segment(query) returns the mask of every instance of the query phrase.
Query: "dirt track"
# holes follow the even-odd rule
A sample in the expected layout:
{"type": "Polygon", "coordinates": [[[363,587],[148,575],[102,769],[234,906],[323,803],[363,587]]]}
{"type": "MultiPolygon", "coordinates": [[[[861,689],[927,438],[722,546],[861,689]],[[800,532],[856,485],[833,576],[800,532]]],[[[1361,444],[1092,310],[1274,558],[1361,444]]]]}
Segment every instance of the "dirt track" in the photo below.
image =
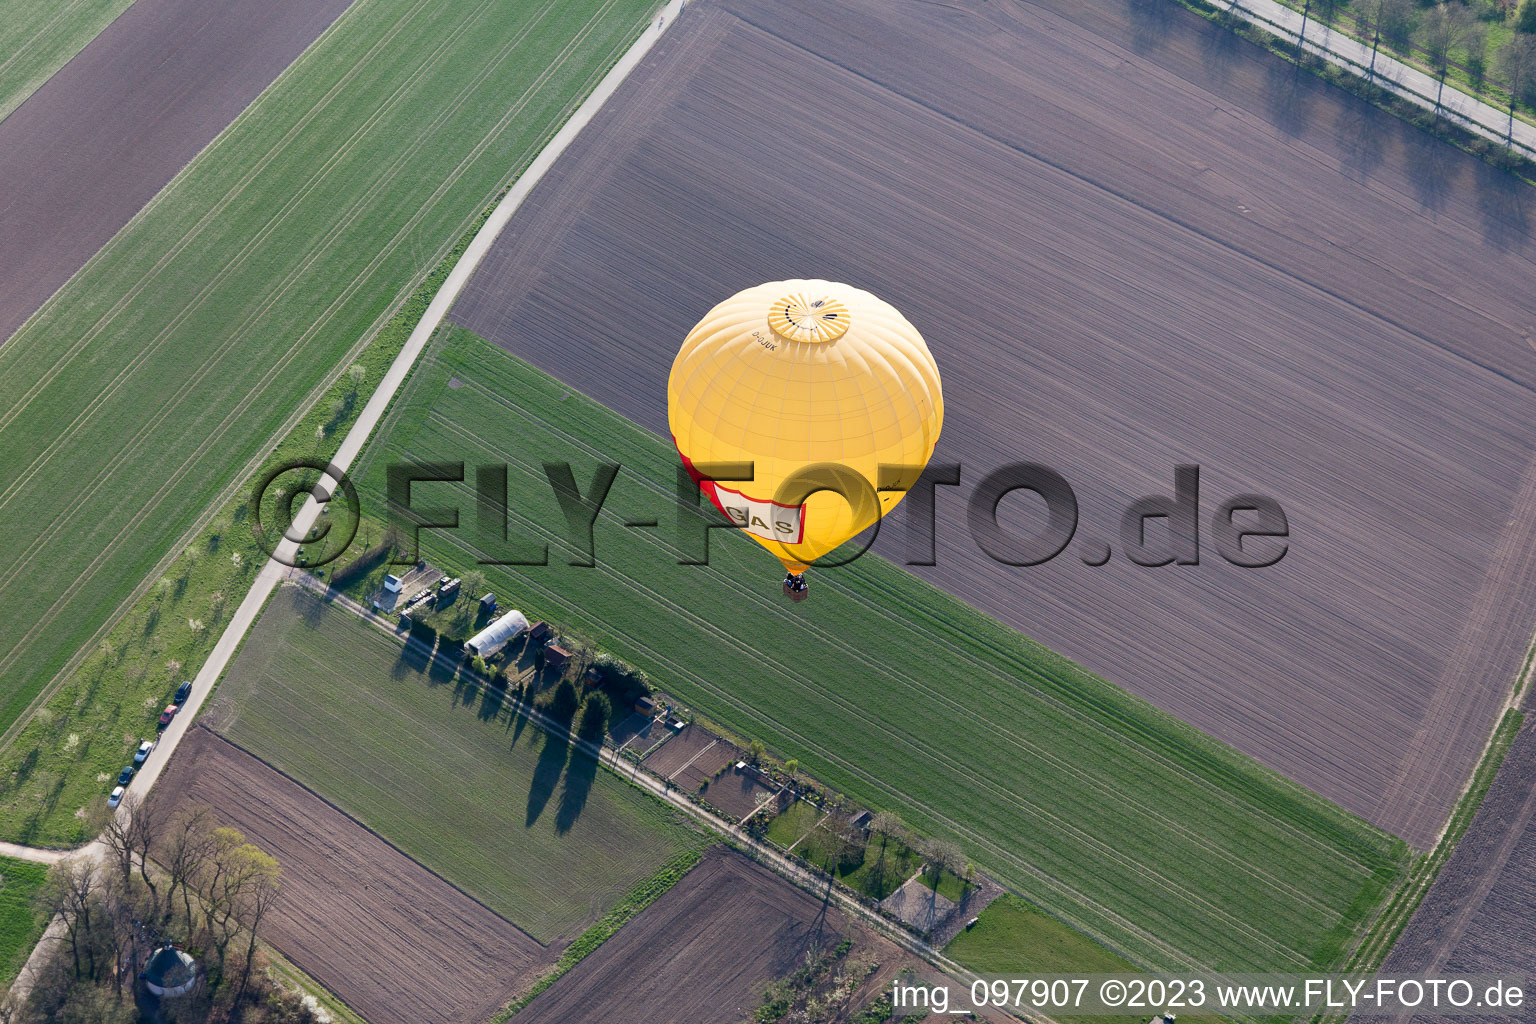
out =
{"type": "Polygon", "coordinates": [[[283,896],[266,928],[266,940],[373,1024],[480,1024],[549,966],[557,955],[410,859],[314,795],[202,727],[187,735],[156,791],[156,800],[177,793],[182,801],[213,806],[218,817],[277,858],[283,869],[283,896]]]}
{"type": "MultiPolygon", "coordinates": [[[[1536,816],[1536,719],[1535,715],[1525,722],[1472,824],[1390,954],[1381,972],[1388,975],[1495,974],[1536,979],[1536,816]]],[[[1535,1003],[1514,1019],[1536,1022],[1535,1003]]],[[[1445,1021],[1479,1019],[1508,1021],[1510,1017],[1488,1018],[1447,1017],[1445,1021]]],[[[1426,1016],[1414,1020],[1439,1020],[1426,1016]]]]}
{"type": "Polygon", "coordinates": [[[347,0],[139,0],[0,124],[0,344],[8,337],[283,70],[349,5],[347,0]]]}
{"type": "Polygon", "coordinates": [[[847,936],[860,945],[875,944],[881,961],[875,979],[890,976],[907,955],[889,943],[853,927],[840,913],[736,852],[715,847],[683,880],[516,1015],[517,1024],[631,1024],[636,1021],[699,1024],[735,1024],[752,1016],[766,982],[796,967],[813,944],[825,951],[847,936]]]}
{"type": "MultiPolygon", "coordinates": [[[[529,200],[450,316],[646,426],[665,433],[665,376],[679,339],[714,302],[745,285],[788,275],[844,278],[892,298],[925,333],[944,373],[947,418],[936,460],[963,462],[963,488],[940,491],[938,566],[916,572],[1414,844],[1432,842],[1489,731],[1536,617],[1536,527],[1536,448],[1532,193],[1507,178],[1167,4],[1120,0],[915,4],[705,0],[695,3],[529,200]],[[963,498],[989,469],[1014,460],[1047,462],[1072,482],[1083,512],[1076,543],[1117,538],[1120,511],[1139,495],[1171,493],[1175,463],[1200,463],[1204,518],[1228,495],[1257,490],[1277,498],[1290,516],[1290,553],[1272,570],[1236,569],[1206,544],[1199,567],[1084,566],[1077,543],[1047,567],[1009,568],[983,556],[965,529],[963,498]]],[[[1004,524],[1032,532],[1031,507],[1022,497],[1004,502],[1004,524]]],[[[901,526],[884,534],[877,550],[904,561],[901,526]]]]}

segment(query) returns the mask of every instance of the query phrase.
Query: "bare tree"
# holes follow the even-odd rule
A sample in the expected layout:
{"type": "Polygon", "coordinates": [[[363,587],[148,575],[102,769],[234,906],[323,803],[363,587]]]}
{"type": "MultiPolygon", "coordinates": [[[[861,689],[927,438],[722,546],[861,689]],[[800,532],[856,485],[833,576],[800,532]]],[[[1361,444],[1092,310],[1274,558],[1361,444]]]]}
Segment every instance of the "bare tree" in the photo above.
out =
{"type": "Polygon", "coordinates": [[[898,815],[890,811],[880,811],[872,817],[869,828],[871,833],[880,837],[882,856],[889,841],[905,842],[908,833],[905,825],[898,815]]]}
{"type": "Polygon", "coordinates": [[[1384,10],[1381,25],[1381,41],[1398,53],[1406,56],[1411,54],[1413,47],[1413,37],[1416,31],[1420,12],[1415,0],[1388,0],[1384,10]]]}
{"type": "Polygon", "coordinates": [[[158,918],[161,909],[159,884],[149,868],[150,857],[161,826],[160,804],[149,804],[135,794],[124,799],[116,814],[110,817],[101,833],[101,837],[125,894],[130,890],[129,881],[136,868],[141,885],[151,901],[146,916],[158,918]]]}
{"type": "Polygon", "coordinates": [[[1435,114],[1440,113],[1444,86],[1450,64],[1450,54],[1466,37],[1471,27],[1471,18],[1463,4],[1442,1],[1426,11],[1421,28],[1423,45],[1431,66],[1437,74],[1438,85],[1435,107],[1435,114]]]}
{"type": "Polygon", "coordinates": [[[210,852],[213,841],[214,822],[208,806],[197,806],[182,810],[167,828],[165,840],[162,844],[160,858],[168,874],[167,916],[173,913],[173,905],[177,887],[181,889],[186,931],[189,936],[196,926],[192,895],[193,879],[210,852]]]}
{"type": "Polygon", "coordinates": [[[1513,128],[1516,104],[1523,99],[1531,99],[1531,94],[1536,91],[1536,36],[1523,33],[1515,33],[1499,49],[1497,58],[1499,70],[1509,91],[1509,121],[1506,144],[1513,145],[1513,128]]]}
{"type": "Polygon", "coordinates": [[[95,952],[92,931],[92,907],[95,899],[98,882],[94,865],[83,859],[67,859],[55,864],[49,871],[46,883],[39,893],[39,908],[50,918],[57,916],[65,930],[69,944],[75,977],[96,976],[95,952]]]}
{"type": "Polygon", "coordinates": [[[1465,67],[1474,88],[1480,91],[1483,87],[1487,66],[1487,54],[1488,34],[1487,27],[1483,22],[1471,19],[1461,46],[1465,54],[1465,67]]]}
{"type": "Polygon", "coordinates": [[[963,850],[954,841],[934,838],[926,841],[923,845],[923,854],[925,862],[934,875],[936,882],[942,871],[947,870],[958,876],[963,876],[966,868],[966,860],[963,850]]]}
{"type": "Polygon", "coordinates": [[[1413,0],[1361,0],[1357,10],[1357,23],[1362,34],[1369,34],[1371,41],[1371,56],[1368,68],[1368,80],[1373,80],[1375,66],[1380,46],[1384,42],[1400,50],[1407,47],[1412,36],[1415,11],[1413,0]]]}
{"type": "Polygon", "coordinates": [[[280,887],[280,869],[276,860],[257,849],[259,856],[255,869],[244,889],[241,900],[240,919],[248,934],[248,941],[240,984],[234,1002],[237,1007],[247,991],[259,933],[267,915],[278,900],[280,887]]]}
{"type": "Polygon", "coordinates": [[[120,1002],[123,996],[123,982],[126,977],[136,977],[138,972],[139,929],[142,889],[133,883],[131,875],[126,882],[116,874],[108,874],[103,881],[100,890],[100,903],[105,922],[102,938],[104,945],[118,969],[111,971],[114,995],[120,1002]],[[126,960],[129,965],[127,971],[121,968],[126,960]]]}
{"type": "MultiPolygon", "coordinates": [[[[203,903],[210,938],[217,956],[217,977],[222,978],[230,943],[240,931],[256,893],[269,886],[275,889],[279,870],[276,860],[253,844],[249,844],[238,830],[222,827],[214,830],[206,858],[197,873],[198,891],[203,903]]],[[[263,916],[270,903],[263,903],[263,916]]]]}

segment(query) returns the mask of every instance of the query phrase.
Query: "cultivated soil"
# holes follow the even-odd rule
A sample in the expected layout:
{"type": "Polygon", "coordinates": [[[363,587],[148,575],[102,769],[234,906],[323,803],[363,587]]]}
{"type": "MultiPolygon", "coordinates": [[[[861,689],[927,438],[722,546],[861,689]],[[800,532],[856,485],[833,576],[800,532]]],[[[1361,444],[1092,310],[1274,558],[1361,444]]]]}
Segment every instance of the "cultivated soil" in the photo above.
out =
{"type": "Polygon", "coordinates": [[[351,0],[138,0],[0,124],[0,334],[2,343],[344,11],[351,0]]]}
{"type": "MultiPolygon", "coordinates": [[[[1493,974],[1536,979],[1536,839],[1536,716],[1528,716],[1507,754],[1473,822],[1394,947],[1381,971],[1384,975],[1493,974]]],[[[1536,1021],[1535,1002],[1513,1019],[1536,1021]]],[[[1510,1021],[1508,1016],[1484,1019],[1510,1021]]],[[[1483,1019],[1458,1016],[1455,1020],[1483,1019]]]]}
{"type": "MultiPolygon", "coordinates": [[[[788,276],[845,279],[892,299],[925,335],[943,373],[947,416],[935,461],[963,463],[962,487],[939,489],[937,564],[914,572],[1421,848],[1432,843],[1493,726],[1536,618],[1536,451],[1532,193],[1523,185],[1174,6],[1125,0],[824,5],[806,0],[700,0],[681,19],[533,194],[468,287],[452,318],[664,436],[666,376],[680,339],[712,305],[741,287],[788,276]],[[1049,565],[1011,568],[984,556],[966,528],[965,499],[988,471],[1015,460],[1049,464],[1074,486],[1082,515],[1074,543],[1049,565]],[[1172,493],[1175,464],[1201,466],[1201,564],[1138,567],[1120,551],[1119,517],[1137,496],[1172,493]],[[1208,523],[1221,500],[1252,491],[1273,497],[1289,517],[1288,553],[1270,569],[1236,568],[1217,554],[1208,523]]],[[[1032,534],[1042,522],[1035,499],[1014,494],[1000,508],[1005,527],[1032,534]]],[[[876,549],[905,562],[908,535],[899,521],[876,549]]]]}
{"type": "Polygon", "coordinates": [[[647,756],[642,763],[646,769],[666,779],[670,779],[692,764],[708,764],[711,772],[726,762],[720,756],[734,750],[733,746],[722,741],[706,730],[690,723],[647,756]]]}
{"type": "MultiPolygon", "coordinates": [[[[724,772],[710,782],[709,787],[701,795],[707,802],[739,821],[755,811],[762,802],[775,794],[777,790],[760,779],[754,771],[737,772],[729,766],[724,772]]],[[[684,788],[691,786],[695,792],[704,779],[693,777],[694,768],[680,775],[676,781],[684,788]]]]}
{"type": "Polygon", "coordinates": [[[866,984],[871,993],[911,958],[891,943],[857,928],[839,912],[734,851],[716,848],[673,888],[521,1011],[516,1024],[631,1024],[636,1021],[735,1024],[750,1019],[768,982],[798,967],[811,949],[830,950],[846,937],[854,940],[856,949],[874,947],[880,965],[866,984]]]}
{"type": "Polygon", "coordinates": [[[264,938],[372,1024],[480,1024],[551,965],[559,951],[546,948],[307,790],[206,729],[198,728],[185,738],[155,790],[157,800],[174,797],[177,806],[204,804],[213,807],[219,822],[236,828],[278,860],[282,868],[282,898],[267,921],[264,938]]]}

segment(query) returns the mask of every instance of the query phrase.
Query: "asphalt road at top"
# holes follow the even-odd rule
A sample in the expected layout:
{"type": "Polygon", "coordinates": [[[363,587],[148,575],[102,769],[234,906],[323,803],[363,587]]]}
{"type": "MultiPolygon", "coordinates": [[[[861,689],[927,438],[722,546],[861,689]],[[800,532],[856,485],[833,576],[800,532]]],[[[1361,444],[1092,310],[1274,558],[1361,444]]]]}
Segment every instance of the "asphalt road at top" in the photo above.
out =
{"type": "MultiPolygon", "coordinates": [[[[1501,709],[1536,616],[1536,466],[1533,193],[1523,185],[1167,3],[1114,0],[924,4],[858,0],[832,8],[807,0],[698,1],[531,196],[449,316],[664,436],[666,376],[680,339],[714,303],[745,286],[786,276],[845,279],[893,300],[926,335],[944,377],[947,421],[935,460],[963,463],[962,487],[939,494],[938,564],[918,574],[1421,848],[1432,844],[1501,709]],[[963,501],[988,470],[1014,460],[1050,464],[1074,486],[1082,513],[1076,541],[1043,567],[1002,566],[983,555],[968,533],[963,501]],[[1119,514],[1139,495],[1171,494],[1176,463],[1200,464],[1205,545],[1200,565],[1142,568],[1119,552],[1119,514]],[[1255,490],[1277,499],[1290,517],[1290,553],[1271,569],[1238,569],[1219,558],[1205,523],[1223,498],[1255,490]],[[1107,566],[1088,566],[1100,539],[1116,549],[1107,566]]],[[[1019,495],[1003,502],[1003,522],[1026,533],[1038,528],[1037,509],[1019,495]]],[[[901,515],[876,550],[905,561],[901,515]]]]}
{"type": "Polygon", "coordinates": [[[0,124],[0,344],[4,341],[277,77],[348,5],[351,0],[138,0],[0,124]]]}

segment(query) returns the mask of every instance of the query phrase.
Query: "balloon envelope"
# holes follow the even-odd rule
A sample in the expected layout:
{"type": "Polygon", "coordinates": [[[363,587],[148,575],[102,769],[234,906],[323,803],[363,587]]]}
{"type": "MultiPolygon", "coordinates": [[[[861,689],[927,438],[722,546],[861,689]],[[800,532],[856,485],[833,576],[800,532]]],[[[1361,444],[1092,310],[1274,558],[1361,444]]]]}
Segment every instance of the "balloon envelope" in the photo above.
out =
{"type": "Polygon", "coordinates": [[[694,477],[721,464],[752,463],[751,480],[700,480],[701,489],[729,519],[796,573],[864,530],[897,505],[932,455],[942,426],[943,406],[938,369],[921,335],[894,307],[868,292],[842,283],[793,279],[748,288],[714,307],[687,336],[672,366],[668,389],[669,423],[674,442],[694,477]]]}

